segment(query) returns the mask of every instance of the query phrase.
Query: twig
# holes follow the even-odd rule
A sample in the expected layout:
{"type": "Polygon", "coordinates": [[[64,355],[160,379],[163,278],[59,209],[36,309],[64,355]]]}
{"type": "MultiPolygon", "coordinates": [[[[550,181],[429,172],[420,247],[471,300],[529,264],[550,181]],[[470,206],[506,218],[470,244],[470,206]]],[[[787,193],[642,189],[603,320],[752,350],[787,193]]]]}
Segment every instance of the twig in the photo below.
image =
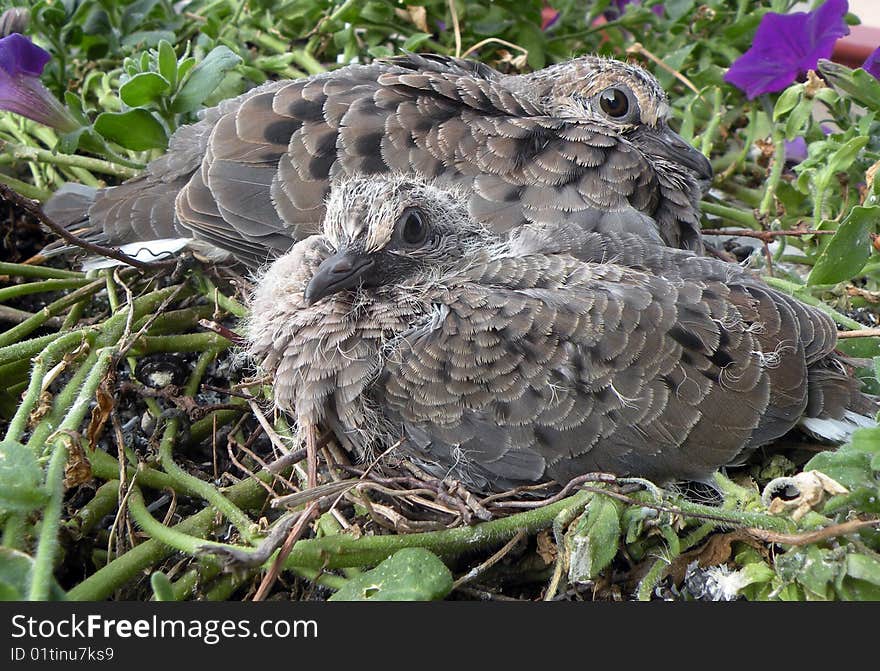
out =
{"type": "Polygon", "coordinates": [[[626,52],[628,55],[633,54],[639,54],[644,56],[671,74],[678,79],[701,98],[701,100],[705,100],[699,90],[688,78],[678,71],[667,64],[648,50],[640,43],[637,42],[627,48],[626,52]]]}
{"type": "Polygon", "coordinates": [[[461,57],[461,35],[459,21],[455,4],[455,0],[448,0],[448,4],[451,16],[453,27],[456,49],[455,54],[456,58],[461,57]]]}
{"type": "Polygon", "coordinates": [[[197,324],[225,338],[236,345],[241,345],[246,342],[245,338],[237,333],[219,323],[218,322],[206,319],[199,319],[197,324]]]}
{"type": "Polygon", "coordinates": [[[314,516],[318,509],[318,502],[313,502],[300,514],[299,518],[284,543],[275,560],[269,570],[264,577],[252,601],[262,601],[268,593],[275,582],[284,562],[290,553],[293,547],[304,531],[307,524],[314,516]]]}
{"type": "Polygon", "coordinates": [[[737,236],[755,238],[767,243],[772,242],[774,238],[782,236],[830,235],[834,235],[837,231],[829,230],[801,229],[784,230],[762,231],[758,231],[751,229],[701,229],[703,235],[722,235],[737,236]]]}
{"type": "Polygon", "coordinates": [[[46,226],[66,241],[91,253],[111,258],[131,266],[144,270],[170,267],[176,264],[176,260],[149,262],[144,262],[127,255],[115,248],[107,247],[89,242],[71,233],[46,215],[38,201],[32,200],[21,195],[6,185],[0,182],[0,197],[9,202],[21,208],[46,226]]]}
{"type": "Polygon", "coordinates": [[[854,520],[830,526],[818,530],[801,534],[786,534],[773,531],[755,528],[747,528],[742,530],[756,539],[764,542],[800,546],[806,545],[852,533],[860,529],[873,526],[880,526],[880,520],[854,520]]]}
{"type": "Polygon", "coordinates": [[[521,529],[498,551],[486,560],[457,579],[453,584],[452,590],[455,590],[474,579],[480,575],[507,555],[526,535],[525,530],[521,529]]]}
{"type": "Polygon", "coordinates": [[[865,329],[860,329],[848,331],[838,331],[837,336],[838,340],[850,338],[873,337],[880,336],[880,328],[863,328],[865,329]]]}

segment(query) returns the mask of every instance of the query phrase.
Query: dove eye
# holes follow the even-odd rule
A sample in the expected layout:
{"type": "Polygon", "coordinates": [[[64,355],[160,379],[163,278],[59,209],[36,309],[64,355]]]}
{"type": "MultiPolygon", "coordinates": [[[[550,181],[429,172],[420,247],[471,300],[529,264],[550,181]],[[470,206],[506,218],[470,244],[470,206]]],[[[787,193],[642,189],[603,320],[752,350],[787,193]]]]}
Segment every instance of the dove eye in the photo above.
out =
{"type": "Polygon", "coordinates": [[[416,209],[410,209],[405,212],[400,219],[399,228],[399,233],[401,241],[406,245],[414,247],[422,245],[426,240],[428,232],[428,227],[423,218],[422,214],[416,209]]]}
{"type": "Polygon", "coordinates": [[[630,109],[629,99],[625,92],[618,88],[610,87],[599,94],[599,104],[604,113],[613,118],[618,119],[627,115],[630,109]]]}

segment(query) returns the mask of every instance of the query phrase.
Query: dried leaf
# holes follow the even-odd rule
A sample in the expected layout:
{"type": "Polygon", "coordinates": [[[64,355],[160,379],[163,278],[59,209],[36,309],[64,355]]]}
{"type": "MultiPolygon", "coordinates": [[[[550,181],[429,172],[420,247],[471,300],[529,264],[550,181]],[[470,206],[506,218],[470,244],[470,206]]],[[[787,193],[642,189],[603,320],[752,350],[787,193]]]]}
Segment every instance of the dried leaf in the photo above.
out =
{"type": "Polygon", "coordinates": [[[556,545],[552,538],[549,530],[545,529],[537,535],[537,553],[547,565],[551,565],[555,563],[558,553],[556,545]]]}

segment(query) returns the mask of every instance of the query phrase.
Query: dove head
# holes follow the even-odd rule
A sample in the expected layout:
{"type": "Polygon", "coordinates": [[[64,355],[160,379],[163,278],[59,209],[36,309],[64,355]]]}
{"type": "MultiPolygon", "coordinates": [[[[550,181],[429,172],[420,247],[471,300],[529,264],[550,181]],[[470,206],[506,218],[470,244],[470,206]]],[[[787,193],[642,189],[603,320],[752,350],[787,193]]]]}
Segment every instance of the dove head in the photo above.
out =
{"type": "Polygon", "coordinates": [[[620,61],[594,56],[584,56],[523,76],[519,84],[523,90],[539,97],[541,105],[549,116],[590,121],[609,128],[630,142],[656,163],[682,165],[694,173],[696,178],[707,186],[713,175],[711,165],[704,155],[694,148],[667,126],[670,109],[666,94],[658,81],[642,67],[620,61]]]}
{"type": "Polygon", "coordinates": [[[470,244],[489,234],[467,214],[466,201],[453,191],[442,190],[409,176],[373,176],[355,178],[336,184],[327,203],[323,232],[325,240],[335,252],[319,265],[305,290],[305,301],[310,304],[346,289],[392,285],[461,258],[470,244]]]}

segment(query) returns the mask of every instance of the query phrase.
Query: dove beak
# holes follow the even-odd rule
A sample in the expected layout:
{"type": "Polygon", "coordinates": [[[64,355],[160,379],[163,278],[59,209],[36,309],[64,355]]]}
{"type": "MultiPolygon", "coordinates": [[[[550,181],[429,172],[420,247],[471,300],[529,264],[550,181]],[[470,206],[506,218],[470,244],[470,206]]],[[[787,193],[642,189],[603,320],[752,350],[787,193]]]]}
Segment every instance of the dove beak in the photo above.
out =
{"type": "Polygon", "coordinates": [[[689,169],[704,187],[708,187],[714,175],[713,169],[708,159],[699,151],[693,147],[663,122],[662,126],[651,132],[645,133],[638,138],[638,142],[647,153],[680,164],[689,169]]]}
{"type": "Polygon", "coordinates": [[[346,289],[354,288],[362,283],[364,274],[375,265],[374,258],[365,255],[343,250],[325,260],[321,263],[308,284],[304,293],[304,298],[309,306],[323,298],[346,289]]]}

